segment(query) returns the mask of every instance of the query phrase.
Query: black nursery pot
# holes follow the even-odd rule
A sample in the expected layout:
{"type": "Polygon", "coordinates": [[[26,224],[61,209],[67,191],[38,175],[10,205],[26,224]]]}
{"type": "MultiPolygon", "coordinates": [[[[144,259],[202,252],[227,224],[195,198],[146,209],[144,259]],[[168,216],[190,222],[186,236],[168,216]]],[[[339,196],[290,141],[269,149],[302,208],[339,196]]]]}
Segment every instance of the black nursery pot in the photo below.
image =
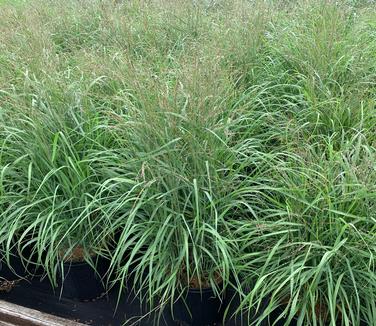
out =
{"type": "Polygon", "coordinates": [[[184,297],[179,299],[174,304],[172,313],[174,320],[183,322],[189,325],[200,326],[212,325],[222,319],[222,302],[220,298],[216,297],[212,288],[200,289],[189,289],[184,297]]]}
{"type": "MultiPolygon", "coordinates": [[[[26,278],[30,279],[36,276],[41,276],[43,273],[43,269],[38,263],[38,254],[33,250],[33,245],[21,243],[20,247],[20,251],[18,251],[18,243],[16,242],[10,250],[9,255],[9,263],[6,259],[6,255],[4,252],[0,252],[0,260],[2,263],[2,268],[0,272],[0,277],[7,279],[8,281],[12,281],[26,278]]],[[[42,252],[42,260],[44,256],[42,252]]]]}
{"type": "Polygon", "coordinates": [[[59,283],[57,292],[62,298],[83,300],[92,300],[101,297],[105,293],[105,289],[102,280],[106,273],[108,268],[108,262],[104,259],[99,259],[97,265],[97,273],[87,262],[82,262],[64,263],[63,268],[64,268],[63,273],[58,280],[59,283]]]}
{"type": "MultiPolygon", "coordinates": [[[[286,325],[287,319],[284,318],[280,319],[279,318],[279,317],[283,312],[285,308],[285,306],[280,306],[282,307],[279,307],[270,314],[270,324],[272,324],[278,326],[282,326],[286,325]]],[[[289,326],[297,326],[297,319],[295,318],[290,322],[289,326]]]]}
{"type": "Polygon", "coordinates": [[[0,254],[0,278],[2,278],[9,281],[12,281],[25,278],[28,274],[19,256],[14,254],[13,253],[10,257],[10,267],[8,264],[4,255],[0,254]]]}
{"type": "MultiPolygon", "coordinates": [[[[258,311],[251,310],[251,311],[245,309],[244,311],[238,312],[237,311],[241,303],[241,299],[240,295],[237,291],[232,288],[228,288],[226,292],[226,296],[224,302],[224,308],[226,311],[225,326],[247,326],[251,324],[261,316],[265,309],[269,301],[267,298],[264,299],[258,311]]],[[[266,317],[265,319],[261,321],[260,326],[270,326],[268,321],[266,317]]]]}

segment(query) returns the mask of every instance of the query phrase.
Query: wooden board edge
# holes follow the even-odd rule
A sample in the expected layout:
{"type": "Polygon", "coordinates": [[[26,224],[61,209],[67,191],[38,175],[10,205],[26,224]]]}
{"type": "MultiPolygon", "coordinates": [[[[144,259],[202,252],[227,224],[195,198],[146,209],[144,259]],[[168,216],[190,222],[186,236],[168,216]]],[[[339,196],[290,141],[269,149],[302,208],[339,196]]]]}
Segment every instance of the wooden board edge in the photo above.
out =
{"type": "Polygon", "coordinates": [[[84,326],[84,324],[58,317],[45,313],[32,309],[21,306],[1,300],[0,301],[0,326],[2,322],[16,326],[84,326]]]}

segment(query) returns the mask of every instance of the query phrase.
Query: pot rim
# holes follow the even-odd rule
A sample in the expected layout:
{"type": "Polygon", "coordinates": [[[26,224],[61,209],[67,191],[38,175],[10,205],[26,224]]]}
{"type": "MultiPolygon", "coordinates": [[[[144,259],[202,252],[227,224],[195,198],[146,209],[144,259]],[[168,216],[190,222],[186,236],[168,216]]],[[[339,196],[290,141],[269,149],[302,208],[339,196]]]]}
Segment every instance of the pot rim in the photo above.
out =
{"type": "MultiPolygon", "coordinates": [[[[195,293],[201,293],[214,292],[213,287],[194,288],[192,288],[188,287],[187,290],[188,292],[195,293]]],[[[224,284],[222,282],[217,285],[220,287],[224,284]]]]}

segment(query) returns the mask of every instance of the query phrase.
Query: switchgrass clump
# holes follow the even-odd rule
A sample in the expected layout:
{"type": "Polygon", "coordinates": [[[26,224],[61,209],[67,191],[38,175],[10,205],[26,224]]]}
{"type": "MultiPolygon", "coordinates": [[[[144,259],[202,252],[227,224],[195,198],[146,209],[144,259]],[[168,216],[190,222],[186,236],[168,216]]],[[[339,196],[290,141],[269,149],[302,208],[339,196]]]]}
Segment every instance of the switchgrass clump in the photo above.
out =
{"type": "Polygon", "coordinates": [[[272,71],[281,71],[275,76],[284,80],[284,84],[270,90],[272,94],[279,88],[283,89],[281,98],[288,97],[291,104],[277,111],[288,119],[283,122],[281,129],[288,138],[284,138],[285,150],[275,166],[273,198],[270,205],[276,211],[261,221],[250,221],[237,234],[240,242],[245,244],[239,266],[247,282],[244,303],[255,309],[263,305],[264,297],[269,298],[268,304],[258,321],[273,317],[272,323],[277,320],[288,325],[294,318],[301,325],[329,325],[372,324],[375,319],[375,259],[374,236],[375,220],[373,211],[375,190],[374,186],[375,170],[373,165],[375,145],[374,127],[375,117],[374,105],[375,101],[374,84],[373,42],[364,42],[373,32],[369,28],[369,12],[356,11],[353,6],[340,6],[326,2],[311,4],[289,15],[289,20],[280,20],[270,38],[270,49],[273,60],[272,71]]]}
{"type": "Polygon", "coordinates": [[[294,319],[301,325],[372,325],[376,318],[375,239],[376,170],[375,165],[376,10],[373,1],[232,1],[65,1],[34,0],[11,5],[8,1],[0,6],[0,246],[8,264],[10,255],[18,253],[26,266],[39,266],[55,285],[60,267],[76,247],[84,248],[86,260],[95,268],[97,257],[109,259],[108,286],[131,287],[153,307],[169,307],[191,287],[212,287],[217,296],[224,298],[226,288],[233,287],[242,300],[239,312],[260,310],[259,318],[248,322],[256,325],[267,319],[287,325],[294,319]]]}
{"type": "MultiPolygon", "coordinates": [[[[266,296],[271,298],[268,307],[261,319],[276,308],[289,321],[295,318],[301,323],[323,325],[349,324],[371,323],[374,319],[375,273],[374,248],[375,226],[374,206],[375,204],[374,169],[369,167],[369,159],[373,160],[375,152],[367,146],[363,147],[357,139],[354,148],[339,153],[331,152],[329,157],[311,153],[303,159],[299,157],[290,158],[287,163],[281,164],[276,172],[281,176],[281,183],[277,192],[284,197],[280,220],[274,224],[268,220],[255,227],[254,223],[249,224],[249,234],[253,234],[244,249],[244,256],[238,267],[249,277],[250,292],[245,298],[253,305],[261,304],[260,299],[266,296]]],[[[246,229],[240,233],[248,239],[246,229]]]]}
{"type": "Polygon", "coordinates": [[[81,110],[66,97],[62,103],[57,98],[53,102],[46,98],[40,97],[34,103],[32,108],[4,114],[5,123],[2,132],[4,136],[2,147],[3,181],[3,197],[6,201],[5,208],[1,213],[2,235],[8,253],[15,249],[19,253],[26,264],[32,263],[45,267],[49,277],[55,282],[58,262],[64,260],[75,247],[80,246],[89,252],[95,251],[104,239],[98,239],[97,232],[107,225],[96,197],[102,181],[99,173],[100,167],[98,163],[111,139],[105,128],[106,119],[98,119],[99,111],[88,108],[81,110]]]}

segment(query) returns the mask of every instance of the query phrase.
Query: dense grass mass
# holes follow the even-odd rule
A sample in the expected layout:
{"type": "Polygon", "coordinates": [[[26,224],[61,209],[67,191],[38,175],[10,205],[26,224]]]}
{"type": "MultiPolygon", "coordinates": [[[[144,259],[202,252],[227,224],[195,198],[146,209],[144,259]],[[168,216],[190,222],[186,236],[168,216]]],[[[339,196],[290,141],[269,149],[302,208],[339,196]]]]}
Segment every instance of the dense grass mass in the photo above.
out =
{"type": "Polygon", "coordinates": [[[376,325],[376,5],[371,1],[220,1],[54,1],[33,0],[12,5],[6,0],[0,8],[0,244],[5,260],[9,262],[11,253],[19,252],[26,267],[41,266],[52,283],[56,285],[58,267],[76,246],[86,249],[85,259],[95,267],[95,257],[102,256],[111,260],[108,286],[118,283],[124,286],[132,273],[132,284],[146,302],[169,306],[193,283],[202,287],[213,286],[220,297],[226,287],[235,287],[242,297],[240,310],[253,311],[268,297],[268,306],[255,325],[275,310],[280,311],[280,318],[298,319],[298,325],[376,325]]]}

